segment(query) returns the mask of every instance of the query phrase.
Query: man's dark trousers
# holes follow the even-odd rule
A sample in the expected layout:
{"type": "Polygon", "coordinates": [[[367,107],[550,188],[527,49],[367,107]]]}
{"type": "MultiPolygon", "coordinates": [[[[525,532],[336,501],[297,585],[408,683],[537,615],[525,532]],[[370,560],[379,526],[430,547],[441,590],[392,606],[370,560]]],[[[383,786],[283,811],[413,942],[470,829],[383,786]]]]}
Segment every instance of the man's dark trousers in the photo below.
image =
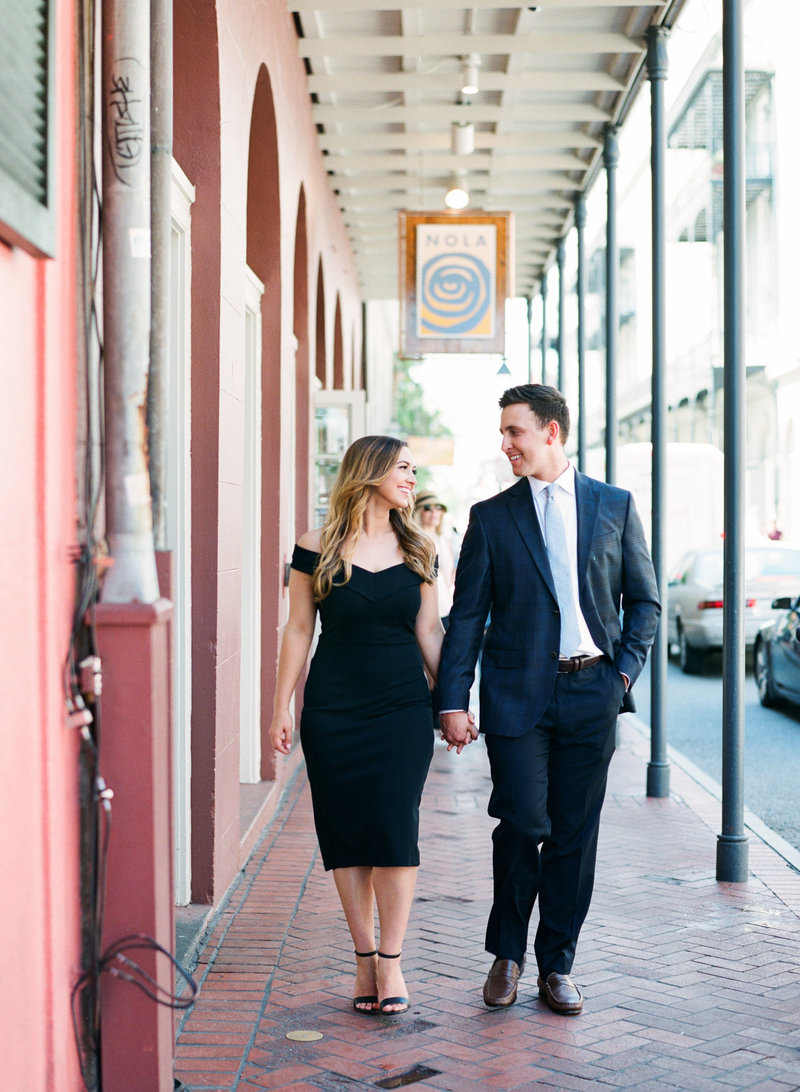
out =
{"type": "Polygon", "coordinates": [[[593,887],[600,813],[605,793],[608,768],[614,748],[616,722],[625,683],[612,662],[605,660],[581,672],[558,674],[551,699],[540,722],[521,737],[486,735],[493,785],[488,811],[499,822],[493,834],[494,901],[487,927],[486,948],[492,954],[521,964],[527,947],[529,920],[538,893],[539,920],[534,949],[540,974],[570,973],[580,930],[588,911],[593,887]]]}

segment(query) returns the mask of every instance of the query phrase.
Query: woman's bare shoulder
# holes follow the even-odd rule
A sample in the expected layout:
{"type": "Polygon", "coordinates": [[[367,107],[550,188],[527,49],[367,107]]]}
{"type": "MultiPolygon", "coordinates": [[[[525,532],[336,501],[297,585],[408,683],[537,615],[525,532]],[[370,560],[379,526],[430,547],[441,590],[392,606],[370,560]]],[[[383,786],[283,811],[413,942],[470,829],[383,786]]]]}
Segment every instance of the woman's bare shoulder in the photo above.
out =
{"type": "Polygon", "coordinates": [[[321,528],[316,528],[308,531],[303,534],[298,541],[298,545],[303,548],[314,552],[319,553],[321,545],[321,528]]]}

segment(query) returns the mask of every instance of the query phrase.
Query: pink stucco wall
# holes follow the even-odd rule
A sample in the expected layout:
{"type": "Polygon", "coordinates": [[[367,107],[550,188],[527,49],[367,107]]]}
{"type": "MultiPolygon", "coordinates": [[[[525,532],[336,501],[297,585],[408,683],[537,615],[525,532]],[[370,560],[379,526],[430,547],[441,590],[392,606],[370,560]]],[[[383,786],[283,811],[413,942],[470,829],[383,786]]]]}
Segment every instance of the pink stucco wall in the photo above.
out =
{"type": "Polygon", "coordinates": [[[0,992],[1,1069],[3,1087],[71,1092],[81,1087],[70,1019],[70,991],[79,968],[78,841],[78,738],[65,724],[62,673],[73,604],[74,577],[68,549],[76,540],[75,451],[76,242],[73,50],[73,5],[57,5],[56,49],[57,169],[57,238],[55,259],[36,259],[0,244],[0,314],[3,396],[0,402],[0,502],[4,516],[0,542],[0,692],[3,696],[3,759],[0,765],[0,874],[3,878],[0,924],[4,945],[3,988],[0,992]]]}
{"type": "MultiPolygon", "coordinates": [[[[245,263],[250,265],[266,286],[262,308],[262,476],[262,717],[270,717],[279,632],[286,615],[281,577],[296,536],[296,511],[289,501],[298,472],[308,480],[310,422],[307,409],[304,441],[294,456],[292,399],[308,398],[314,352],[302,355],[309,374],[297,379],[294,350],[297,219],[303,193],[306,292],[300,302],[307,325],[317,311],[317,269],[322,268],[325,291],[324,336],[331,358],[327,371],[332,377],[335,315],[339,300],[344,360],[359,354],[360,300],[353,256],[324,168],[291,14],[281,0],[267,0],[257,5],[230,0],[200,7],[191,0],[177,0],[175,7],[175,87],[174,156],[197,190],[192,212],[192,549],[193,565],[192,824],[192,898],[198,902],[217,902],[241,866],[241,832],[239,828],[239,681],[241,638],[241,542],[229,512],[241,510],[243,475],[243,296],[245,263]]],[[[282,770],[273,768],[271,750],[262,749],[262,777],[281,779],[282,770]]],[[[309,346],[317,330],[307,332],[309,346]]]]}
{"type": "MultiPolygon", "coordinates": [[[[218,902],[241,863],[238,769],[238,652],[240,641],[240,559],[232,540],[231,497],[241,486],[240,324],[242,273],[260,224],[248,209],[248,168],[254,100],[259,79],[268,72],[277,145],[269,186],[280,211],[276,250],[269,268],[263,331],[266,341],[264,386],[279,408],[265,451],[264,526],[277,527],[265,558],[266,658],[274,658],[287,605],[279,577],[308,506],[307,494],[290,505],[291,482],[309,483],[309,396],[318,330],[328,356],[326,374],[332,376],[336,308],[340,307],[339,352],[347,362],[360,355],[360,304],[353,258],[324,170],[291,17],[281,0],[222,0],[215,6],[175,0],[175,157],[198,191],[193,209],[192,373],[195,660],[193,672],[193,866],[198,897],[218,902]],[[298,334],[306,373],[298,376],[292,336],[298,334]],[[296,456],[287,440],[300,415],[296,456]],[[317,285],[325,304],[317,326],[317,285]],[[303,243],[302,261],[296,263],[297,238],[303,243]]],[[[77,539],[76,444],[78,336],[76,30],[74,5],[56,5],[56,257],[41,260],[0,243],[0,314],[3,396],[0,406],[0,495],[5,519],[0,537],[0,684],[3,696],[3,761],[0,765],[1,876],[0,927],[5,944],[4,987],[0,1001],[2,1087],[75,1092],[82,1087],[71,1024],[70,993],[80,969],[79,737],[66,723],[62,677],[74,602],[75,573],[69,555],[77,539]]],[[[275,662],[265,662],[265,712],[269,711],[275,662]]],[[[153,866],[168,876],[172,856],[162,848],[153,866]]]]}

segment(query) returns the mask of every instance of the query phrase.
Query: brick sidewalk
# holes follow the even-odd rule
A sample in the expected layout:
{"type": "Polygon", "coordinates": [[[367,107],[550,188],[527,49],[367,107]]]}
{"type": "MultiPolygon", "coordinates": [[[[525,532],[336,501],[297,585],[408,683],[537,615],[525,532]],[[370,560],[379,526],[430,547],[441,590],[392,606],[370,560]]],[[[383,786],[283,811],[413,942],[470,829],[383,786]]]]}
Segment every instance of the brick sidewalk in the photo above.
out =
{"type": "Polygon", "coordinates": [[[403,962],[412,1002],[411,1012],[398,1018],[358,1015],[350,1006],[354,963],[334,885],[319,861],[307,786],[302,770],[288,790],[278,814],[208,934],[194,974],[201,986],[198,1001],[179,1026],[175,1073],[192,1092],[270,1089],[349,1091],[406,1086],[448,1090],[619,1089],[692,1092],[744,1089],[753,1092],[800,1090],[800,876],[774,850],[751,834],[749,883],[723,886],[715,881],[715,856],[721,809],[708,791],[673,764],[670,800],[648,800],[644,795],[649,745],[624,717],[603,816],[595,897],[579,943],[574,975],[587,997],[581,1017],[557,1017],[537,999],[534,967],[523,975],[518,1003],[509,1010],[488,1011],[481,1001],[481,986],[490,962],[482,946],[490,898],[491,821],[485,813],[490,783],[482,740],[457,758],[438,743],[423,802],[420,875],[403,962]],[[323,1033],[317,1042],[290,1041],[285,1033],[300,1029],[323,1033]]]}

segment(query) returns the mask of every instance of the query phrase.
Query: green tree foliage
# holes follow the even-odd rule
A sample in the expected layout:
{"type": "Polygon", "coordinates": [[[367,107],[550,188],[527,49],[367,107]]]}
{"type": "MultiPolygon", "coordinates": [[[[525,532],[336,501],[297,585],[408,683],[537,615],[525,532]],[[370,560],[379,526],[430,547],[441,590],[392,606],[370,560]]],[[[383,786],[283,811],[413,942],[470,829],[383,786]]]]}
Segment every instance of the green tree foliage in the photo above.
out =
{"type": "MultiPolygon", "coordinates": [[[[449,437],[453,434],[442,421],[439,411],[430,411],[424,404],[424,387],[412,376],[411,371],[418,361],[401,357],[395,353],[393,374],[394,406],[394,423],[397,427],[396,434],[405,438],[414,437],[439,438],[449,437]]],[[[420,466],[417,475],[417,493],[433,486],[433,476],[427,467],[420,466]]]]}
{"type": "Polygon", "coordinates": [[[394,418],[402,436],[448,437],[453,434],[442,422],[439,411],[431,411],[424,406],[424,388],[411,374],[411,368],[419,362],[395,355],[394,362],[394,418]]]}

